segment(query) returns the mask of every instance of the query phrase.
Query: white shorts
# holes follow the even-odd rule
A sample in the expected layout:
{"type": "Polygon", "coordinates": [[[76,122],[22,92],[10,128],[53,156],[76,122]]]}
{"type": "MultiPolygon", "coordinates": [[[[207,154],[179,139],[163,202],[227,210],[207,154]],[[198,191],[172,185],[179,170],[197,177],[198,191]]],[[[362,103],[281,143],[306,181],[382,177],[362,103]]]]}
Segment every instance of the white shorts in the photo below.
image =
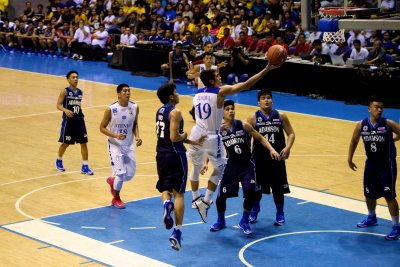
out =
{"type": "Polygon", "coordinates": [[[112,174],[121,177],[124,181],[128,181],[132,179],[136,172],[136,157],[133,144],[132,146],[121,146],[115,145],[111,143],[107,143],[109,144],[109,152],[112,168],[112,174]]]}
{"type": "Polygon", "coordinates": [[[193,165],[203,165],[204,158],[205,154],[207,154],[210,162],[214,168],[225,164],[226,162],[223,143],[220,134],[212,133],[205,133],[200,130],[195,126],[191,129],[190,140],[197,140],[203,135],[207,134],[207,138],[204,142],[202,146],[197,146],[189,145],[189,157],[193,165]]]}

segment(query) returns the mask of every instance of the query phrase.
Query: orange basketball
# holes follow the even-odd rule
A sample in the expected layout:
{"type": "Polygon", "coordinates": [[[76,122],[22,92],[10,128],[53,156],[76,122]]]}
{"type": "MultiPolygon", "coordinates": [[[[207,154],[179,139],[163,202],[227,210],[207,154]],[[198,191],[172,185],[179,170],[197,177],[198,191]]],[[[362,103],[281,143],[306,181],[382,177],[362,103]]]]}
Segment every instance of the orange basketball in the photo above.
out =
{"type": "Polygon", "coordinates": [[[287,60],[287,52],[285,48],[283,46],[279,45],[272,45],[268,50],[266,54],[266,57],[268,61],[271,65],[279,65],[287,60]]]}

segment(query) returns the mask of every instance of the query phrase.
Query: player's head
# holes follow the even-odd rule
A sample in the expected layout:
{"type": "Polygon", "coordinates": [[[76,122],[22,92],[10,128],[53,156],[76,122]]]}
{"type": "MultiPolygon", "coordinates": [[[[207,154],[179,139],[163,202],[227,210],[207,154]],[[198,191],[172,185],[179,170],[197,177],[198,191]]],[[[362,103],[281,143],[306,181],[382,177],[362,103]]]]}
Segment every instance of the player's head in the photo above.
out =
{"type": "Polygon", "coordinates": [[[260,101],[261,97],[264,96],[269,95],[272,100],[272,92],[270,90],[266,89],[261,89],[263,90],[258,91],[257,98],[258,96],[258,101],[260,101]]]}
{"type": "Polygon", "coordinates": [[[218,77],[217,78],[218,74],[217,71],[214,69],[210,69],[212,70],[206,70],[202,72],[201,71],[200,78],[203,82],[206,87],[211,87],[216,85],[218,77]]]}
{"type": "Polygon", "coordinates": [[[235,115],[235,104],[233,100],[225,100],[224,103],[224,119],[234,119],[235,115]]]}
{"type": "Polygon", "coordinates": [[[122,83],[123,84],[119,84],[117,87],[117,93],[121,93],[121,91],[125,88],[130,88],[128,84],[122,83]]]}
{"type": "Polygon", "coordinates": [[[67,73],[66,77],[71,87],[73,87],[73,88],[77,86],[78,82],[78,72],[74,70],[72,70],[67,73]]]}
{"type": "Polygon", "coordinates": [[[176,85],[172,83],[167,83],[163,85],[159,87],[159,88],[157,91],[157,95],[161,102],[161,103],[166,104],[170,102],[170,100],[172,100],[176,92],[176,85]]]}
{"type": "Polygon", "coordinates": [[[78,72],[74,70],[72,70],[68,72],[66,76],[67,79],[71,79],[70,78],[72,74],[76,74],[78,77],[78,72]]]}
{"type": "Polygon", "coordinates": [[[205,52],[203,55],[203,59],[204,63],[212,64],[212,62],[213,54],[209,52],[205,52]]]}
{"type": "Polygon", "coordinates": [[[381,98],[377,96],[370,96],[368,100],[368,110],[371,115],[377,119],[378,119],[382,116],[383,110],[384,109],[383,106],[384,106],[382,98],[381,98]]]}

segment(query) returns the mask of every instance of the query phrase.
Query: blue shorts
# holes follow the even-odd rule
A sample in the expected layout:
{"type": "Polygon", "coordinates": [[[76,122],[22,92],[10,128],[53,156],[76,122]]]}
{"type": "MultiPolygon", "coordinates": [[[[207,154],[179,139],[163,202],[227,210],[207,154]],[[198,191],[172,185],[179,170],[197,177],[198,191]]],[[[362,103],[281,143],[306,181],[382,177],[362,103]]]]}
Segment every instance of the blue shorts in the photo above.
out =
{"type": "Polygon", "coordinates": [[[263,160],[255,160],[256,164],[256,180],[258,188],[261,188],[262,193],[266,194],[270,194],[272,188],[272,193],[285,194],[290,192],[289,186],[287,178],[286,167],[284,160],[278,161],[270,159],[265,159],[263,160]]]}
{"type": "Polygon", "coordinates": [[[222,179],[220,183],[219,197],[228,198],[234,197],[238,197],[239,187],[239,181],[242,185],[243,195],[245,198],[248,193],[252,193],[256,191],[255,174],[254,165],[250,164],[246,167],[238,168],[228,164],[225,169],[222,179]]]}
{"type": "Polygon", "coordinates": [[[396,189],[397,167],[396,160],[394,160],[383,162],[375,162],[367,159],[366,161],[364,173],[364,195],[368,198],[373,199],[377,199],[381,197],[385,197],[387,199],[394,199],[396,196],[396,189]]]}
{"type": "Polygon", "coordinates": [[[160,193],[166,191],[172,192],[174,188],[177,192],[184,193],[186,188],[187,176],[188,169],[186,153],[175,153],[157,153],[156,157],[158,177],[159,177],[156,187],[160,193]]]}
{"type": "Polygon", "coordinates": [[[88,142],[86,126],[83,118],[75,119],[73,119],[63,118],[61,128],[59,142],[69,144],[82,143],[86,143],[88,142]]]}

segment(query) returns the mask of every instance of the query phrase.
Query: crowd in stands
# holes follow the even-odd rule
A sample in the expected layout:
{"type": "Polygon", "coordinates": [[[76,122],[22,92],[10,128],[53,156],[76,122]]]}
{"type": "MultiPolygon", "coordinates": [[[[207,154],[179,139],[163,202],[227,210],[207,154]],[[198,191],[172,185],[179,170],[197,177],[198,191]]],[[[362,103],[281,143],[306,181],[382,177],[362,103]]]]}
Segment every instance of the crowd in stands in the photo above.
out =
{"type": "MultiPolygon", "coordinates": [[[[233,51],[235,47],[242,47],[247,56],[264,56],[269,47],[278,43],[285,47],[289,55],[297,57],[307,54],[314,58],[320,54],[337,54],[345,58],[364,58],[368,64],[379,64],[386,60],[386,54],[390,54],[395,58],[399,55],[400,31],[367,31],[347,30],[345,34],[345,42],[335,43],[324,43],[321,32],[309,32],[301,30],[300,2],[292,0],[171,0],[124,0],[50,0],[33,8],[30,1],[26,1],[25,11],[16,18],[7,18],[3,12],[0,22],[0,42],[7,50],[78,59],[98,60],[103,59],[108,46],[114,49],[122,49],[141,41],[162,41],[169,44],[173,50],[177,42],[182,42],[184,48],[195,47],[201,51],[206,43],[210,42],[215,50],[233,51]]],[[[339,1],[316,1],[321,5],[336,5],[339,1]]],[[[374,1],[352,1],[351,5],[360,6],[374,1]]],[[[390,7],[391,0],[385,0],[381,2],[390,7]]]]}

